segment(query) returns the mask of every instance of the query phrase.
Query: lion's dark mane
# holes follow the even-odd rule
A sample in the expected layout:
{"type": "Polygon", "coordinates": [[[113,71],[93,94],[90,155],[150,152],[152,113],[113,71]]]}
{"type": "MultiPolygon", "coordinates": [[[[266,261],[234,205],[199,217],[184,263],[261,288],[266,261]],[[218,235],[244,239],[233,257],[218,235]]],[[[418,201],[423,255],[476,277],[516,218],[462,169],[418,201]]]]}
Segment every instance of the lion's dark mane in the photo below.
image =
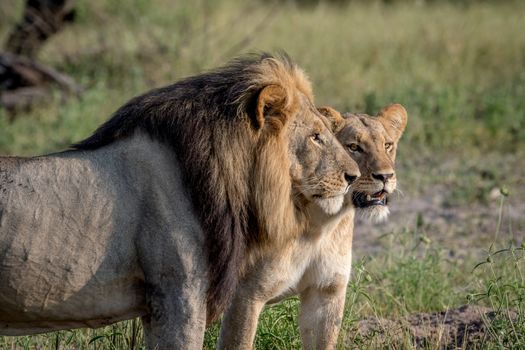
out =
{"type": "MultiPolygon", "coordinates": [[[[221,69],[188,78],[169,86],[153,90],[132,99],[116,111],[111,118],[86,139],[72,146],[76,150],[93,150],[130,136],[137,130],[142,130],[155,139],[170,145],[179,159],[187,186],[191,194],[195,210],[200,216],[207,243],[209,263],[210,285],[208,295],[208,315],[214,319],[227,304],[237,285],[240,268],[249,244],[257,239],[257,221],[250,208],[249,192],[246,187],[251,177],[250,163],[255,155],[255,147],[259,125],[254,115],[257,96],[263,86],[258,67],[262,61],[270,56],[265,54],[236,60],[221,69]]],[[[295,66],[286,55],[278,59],[291,70],[295,66]]]]}

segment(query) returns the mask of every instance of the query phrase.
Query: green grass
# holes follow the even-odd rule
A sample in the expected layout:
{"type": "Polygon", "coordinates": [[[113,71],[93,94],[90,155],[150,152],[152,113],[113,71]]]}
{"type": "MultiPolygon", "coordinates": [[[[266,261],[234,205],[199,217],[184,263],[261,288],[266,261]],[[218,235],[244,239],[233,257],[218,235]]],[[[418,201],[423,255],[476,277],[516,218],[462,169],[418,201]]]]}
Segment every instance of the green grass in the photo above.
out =
{"type": "MultiPolygon", "coordinates": [[[[409,111],[409,123],[398,153],[399,182],[409,197],[437,184],[447,189],[447,206],[489,204],[492,189],[505,185],[511,190],[509,201],[516,201],[525,194],[523,171],[525,164],[525,41],[523,30],[525,3],[486,1],[467,6],[435,1],[420,2],[404,1],[379,2],[353,1],[346,5],[332,6],[323,3],[308,7],[260,1],[211,1],[79,0],[77,22],[51,39],[39,56],[41,60],[70,74],[86,89],[81,99],[63,99],[58,92],[45,104],[17,114],[12,122],[6,111],[0,110],[0,154],[33,155],[57,151],[87,136],[129,98],[147,90],[223,64],[233,57],[246,52],[286,50],[307,72],[313,83],[317,105],[330,105],[345,111],[375,113],[390,102],[400,102],[409,111]]],[[[386,248],[383,252],[356,262],[348,293],[340,347],[346,347],[350,338],[358,348],[378,348],[377,339],[352,339],[352,328],[358,319],[372,315],[389,318],[402,317],[414,312],[431,312],[472,302],[490,305],[498,312],[485,343],[487,348],[525,347],[524,260],[522,248],[501,243],[486,250],[490,261],[476,267],[481,252],[473,252],[472,257],[460,260],[449,258],[446,247],[428,239],[423,224],[396,232],[386,232],[380,239],[386,248]],[[504,311],[510,306],[518,316],[510,319],[504,311]]],[[[58,348],[105,349],[143,348],[139,323],[126,322],[101,329],[67,331],[30,337],[0,337],[0,349],[54,349],[58,348]]],[[[294,349],[300,347],[297,319],[297,299],[292,299],[266,309],[261,318],[255,345],[259,349],[294,349]]],[[[0,3],[0,39],[4,39],[9,28],[20,15],[21,1],[10,0],[0,3]]],[[[213,325],[206,334],[205,348],[214,349],[219,325],[213,325]]],[[[404,347],[411,348],[410,339],[406,336],[404,347]]]]}
{"type": "Polygon", "coordinates": [[[518,247],[511,247],[492,252],[487,256],[487,260],[478,264],[476,268],[480,274],[488,277],[479,292],[468,295],[469,299],[476,302],[483,301],[495,309],[493,319],[487,319],[490,343],[495,348],[507,348],[520,349],[525,347],[525,244],[518,247]]]}

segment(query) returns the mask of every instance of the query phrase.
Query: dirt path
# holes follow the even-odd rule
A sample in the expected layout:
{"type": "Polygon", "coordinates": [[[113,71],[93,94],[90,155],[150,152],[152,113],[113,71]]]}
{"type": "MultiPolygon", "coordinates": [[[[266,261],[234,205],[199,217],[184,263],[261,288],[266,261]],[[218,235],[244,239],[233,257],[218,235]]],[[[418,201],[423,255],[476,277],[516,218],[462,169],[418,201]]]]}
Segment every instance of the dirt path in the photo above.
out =
{"type": "Polygon", "coordinates": [[[349,336],[346,340],[347,348],[355,349],[364,343],[380,348],[404,348],[411,346],[424,349],[428,348],[451,349],[465,349],[481,348],[487,334],[487,321],[493,319],[495,314],[491,309],[477,306],[466,305],[457,308],[435,313],[422,313],[411,315],[405,318],[394,320],[370,317],[359,321],[352,332],[348,332],[349,336]],[[405,344],[409,338],[410,344],[405,344]]]}
{"type": "Polygon", "coordinates": [[[357,219],[354,238],[354,250],[356,257],[379,254],[385,250],[389,240],[385,238],[390,234],[399,234],[403,232],[415,232],[426,237],[430,242],[435,243],[449,251],[450,257],[484,256],[491,243],[495,241],[501,246],[508,246],[509,239],[518,245],[524,243],[525,231],[525,202],[518,196],[508,197],[504,200],[501,222],[498,235],[498,226],[501,196],[498,188],[494,188],[491,192],[489,202],[485,204],[476,203],[460,206],[447,206],[447,189],[443,186],[435,186],[433,189],[417,196],[409,195],[393,197],[389,205],[391,213],[386,223],[374,224],[357,219]]]}

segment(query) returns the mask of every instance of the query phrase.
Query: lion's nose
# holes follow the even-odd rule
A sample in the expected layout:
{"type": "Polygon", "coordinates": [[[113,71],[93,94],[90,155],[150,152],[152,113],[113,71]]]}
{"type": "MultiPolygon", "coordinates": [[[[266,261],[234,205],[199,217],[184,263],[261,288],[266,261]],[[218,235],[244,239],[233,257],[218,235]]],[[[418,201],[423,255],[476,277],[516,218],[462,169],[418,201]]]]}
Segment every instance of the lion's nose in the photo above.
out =
{"type": "Polygon", "coordinates": [[[358,177],[359,176],[353,175],[351,175],[347,173],[345,173],[344,176],[345,179],[350,186],[358,177]]]}
{"type": "Polygon", "coordinates": [[[372,177],[375,179],[379,180],[383,182],[385,182],[389,179],[393,177],[394,175],[393,173],[389,173],[387,174],[372,174],[372,177]]]}

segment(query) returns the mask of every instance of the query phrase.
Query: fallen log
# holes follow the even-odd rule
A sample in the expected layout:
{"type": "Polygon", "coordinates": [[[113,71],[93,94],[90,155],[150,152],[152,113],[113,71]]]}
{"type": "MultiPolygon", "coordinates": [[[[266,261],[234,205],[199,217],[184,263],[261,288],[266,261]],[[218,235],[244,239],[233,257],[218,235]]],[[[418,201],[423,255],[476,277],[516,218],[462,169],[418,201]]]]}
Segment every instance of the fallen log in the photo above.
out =
{"type": "Polygon", "coordinates": [[[83,89],[69,76],[50,67],[37,62],[30,58],[9,53],[0,53],[0,104],[9,111],[13,112],[19,109],[27,108],[50,97],[52,87],[56,85],[65,96],[72,95],[79,98],[82,93],[83,89]]]}

